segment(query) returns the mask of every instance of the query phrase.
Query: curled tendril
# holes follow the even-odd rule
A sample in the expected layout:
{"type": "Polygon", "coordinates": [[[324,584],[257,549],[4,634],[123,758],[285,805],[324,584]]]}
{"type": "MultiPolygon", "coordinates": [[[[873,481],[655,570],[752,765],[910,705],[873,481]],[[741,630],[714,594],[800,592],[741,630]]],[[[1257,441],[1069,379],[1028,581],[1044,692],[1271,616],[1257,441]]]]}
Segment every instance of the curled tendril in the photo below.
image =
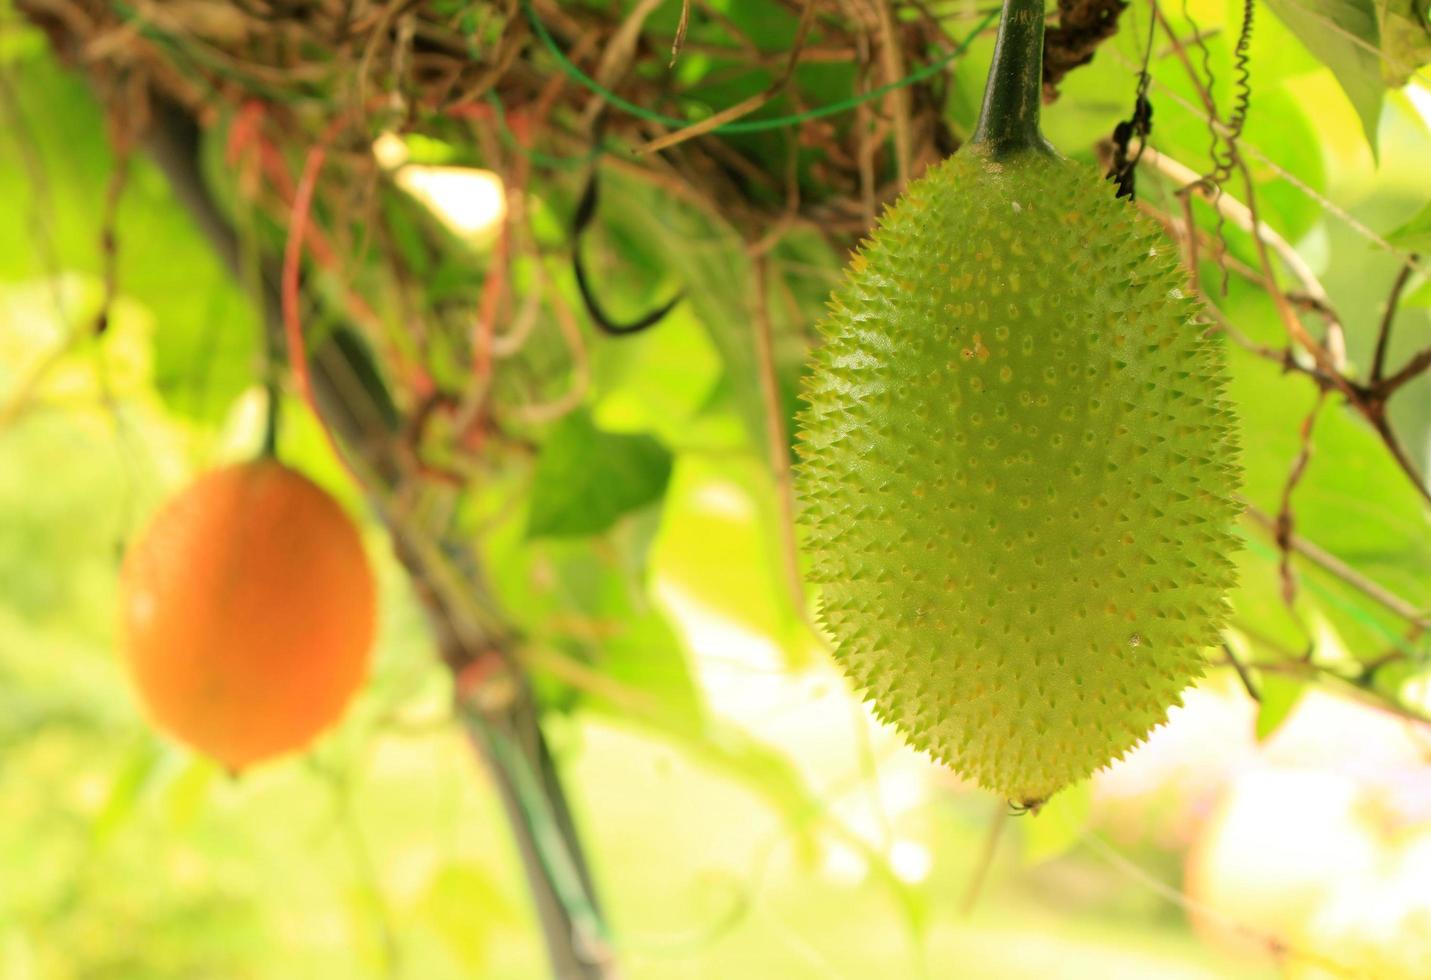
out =
{"type": "Polygon", "coordinates": [[[1244,128],[1251,98],[1249,50],[1254,20],[1254,0],[1244,0],[1242,24],[1234,50],[1234,105],[1225,127],[1226,131],[1221,141],[1221,153],[1215,130],[1212,155],[1215,168],[1203,179],[1218,187],[1228,178],[1235,163],[1235,145],[1244,128]]]}
{"type": "MultiPolygon", "coordinates": [[[[1227,180],[1236,164],[1236,144],[1244,128],[1251,98],[1250,45],[1254,23],[1254,0],[1243,0],[1243,16],[1240,30],[1234,49],[1234,101],[1232,111],[1220,134],[1215,112],[1209,122],[1211,144],[1209,153],[1213,163],[1212,169],[1197,182],[1216,196],[1221,194],[1223,183],[1227,180]]],[[[1211,94],[1214,81],[1209,51],[1187,10],[1185,2],[1183,13],[1193,27],[1202,56],[1203,68],[1208,80],[1208,89],[1211,94]]],[[[1223,238],[1225,218],[1218,208],[1215,235],[1220,242],[1223,238]]],[[[1221,290],[1225,296],[1228,286],[1228,271],[1224,263],[1222,270],[1221,290]]]]}

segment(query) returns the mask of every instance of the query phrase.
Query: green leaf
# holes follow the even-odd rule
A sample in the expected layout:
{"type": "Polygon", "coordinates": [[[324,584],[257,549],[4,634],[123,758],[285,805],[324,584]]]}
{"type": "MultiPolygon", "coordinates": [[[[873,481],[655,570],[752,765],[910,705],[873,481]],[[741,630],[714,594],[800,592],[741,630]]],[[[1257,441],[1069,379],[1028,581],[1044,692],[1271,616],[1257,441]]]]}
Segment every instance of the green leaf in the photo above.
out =
{"type": "Polygon", "coordinates": [[[612,432],[646,432],[657,436],[664,444],[678,450],[692,439],[694,416],[704,408],[721,376],[721,360],[702,325],[683,302],[664,319],[657,328],[620,338],[604,338],[593,343],[590,350],[593,394],[592,414],[599,427],[612,432]]]}
{"type": "Polygon", "coordinates": [[[18,25],[11,21],[5,25],[6,29],[0,32],[0,65],[24,62],[42,54],[47,50],[44,36],[41,31],[22,22],[18,25]]]}
{"type": "Polygon", "coordinates": [[[1371,678],[1371,689],[1385,696],[1420,708],[1424,711],[1431,711],[1431,657],[1423,656],[1418,658],[1404,658],[1387,663],[1375,670],[1371,678]]]}
{"type": "Polygon", "coordinates": [[[1378,129],[1385,88],[1382,71],[1381,40],[1374,0],[1268,0],[1268,5],[1309,51],[1330,69],[1360,117],[1364,133],[1374,156],[1379,156],[1378,129]]]}
{"type": "Polygon", "coordinates": [[[1386,238],[1390,243],[1413,251],[1431,250],[1431,202],[1428,202],[1416,215],[1390,233],[1386,238]]]}
{"type": "Polygon", "coordinates": [[[436,874],[417,904],[416,912],[422,922],[441,938],[448,950],[468,973],[481,972],[486,966],[494,935],[499,927],[505,932],[516,918],[511,902],[478,864],[464,863],[449,865],[436,874]]]}
{"type": "Polygon", "coordinates": [[[565,537],[595,534],[610,529],[623,515],[662,498],[672,470],[672,456],[660,442],[647,435],[613,434],[597,429],[585,409],[570,413],[557,425],[543,445],[537,465],[527,528],[528,537],[565,537]]]}
{"type": "Polygon", "coordinates": [[[629,182],[608,181],[603,190],[607,222],[631,240],[656,242],[669,269],[684,284],[686,300],[718,352],[728,377],[732,379],[737,405],[753,444],[764,446],[764,407],[760,397],[758,364],[750,324],[751,278],[737,238],[730,230],[697,215],[655,201],[645,188],[631,186],[629,182]]]}
{"type": "Polygon", "coordinates": [[[1024,848],[1023,856],[1026,863],[1033,864],[1049,860],[1065,853],[1078,841],[1087,825],[1091,810],[1091,780],[1084,780],[1053,796],[1038,812],[1026,821],[1023,834],[1024,848]]]}
{"type": "MultiPolygon", "coordinates": [[[[756,289],[745,242],[730,228],[656,190],[613,175],[603,183],[603,219],[611,234],[626,244],[628,260],[649,253],[648,262],[663,270],[684,288],[685,303],[704,328],[725,369],[725,380],[752,447],[764,453],[768,430],[760,364],[753,327],[756,289]]],[[[779,263],[786,261],[805,267],[833,268],[838,263],[827,244],[814,235],[788,235],[772,254],[772,294],[768,309],[774,341],[774,358],[787,434],[791,429],[796,383],[806,356],[805,331],[821,313],[830,283],[780,273],[779,263]]]]}
{"type": "MultiPolygon", "coordinates": [[[[202,237],[158,170],[143,153],[135,153],[118,210],[115,231],[118,297],[152,315],[152,362],[154,383],[168,407],[190,418],[212,424],[225,417],[235,397],[257,380],[260,327],[254,308],[202,237]]],[[[115,164],[106,137],[106,124],[90,89],[78,75],[62,71],[50,57],[25,60],[22,84],[15,87],[14,105],[0,116],[17,138],[0,140],[0,197],[9,220],[0,221],[0,279],[38,280],[61,270],[102,277],[101,227],[107,189],[115,164]]]]}
{"type": "MultiPolygon", "coordinates": [[[[1245,545],[1231,557],[1238,567],[1238,583],[1230,595],[1234,613],[1232,624],[1234,629],[1256,634],[1264,643],[1274,644],[1280,649],[1302,652],[1313,640],[1305,626],[1287,609],[1280,592],[1280,580],[1275,549],[1244,524],[1242,531],[1245,545]]],[[[1305,614],[1308,603],[1305,596],[1298,606],[1298,614],[1305,614]]]]}
{"type": "Polygon", "coordinates": [[[685,452],[680,455],[651,559],[666,590],[666,598],[676,595],[710,613],[772,641],[781,651],[789,667],[799,665],[809,657],[813,642],[781,572],[779,513],[774,503],[776,490],[762,461],[733,454],[716,458],[685,452]]]}
{"type": "MultiPolygon", "coordinates": [[[[519,511],[486,532],[482,539],[484,563],[502,605],[518,617],[517,625],[536,647],[551,646],[596,672],[610,685],[574,688],[583,706],[657,734],[682,747],[692,758],[734,777],[777,808],[802,854],[814,855],[812,831],[828,810],[815,796],[796,766],[781,752],[734,726],[708,716],[681,637],[651,597],[642,541],[648,530],[640,521],[627,521],[611,537],[526,541],[519,534],[525,520],[519,511]]],[[[766,570],[776,567],[761,559],[745,567],[749,602],[767,601],[766,570]]],[[[561,681],[540,656],[534,658],[536,675],[549,690],[561,681]]],[[[487,486],[492,501],[504,499],[512,487],[487,486]]],[[[663,528],[673,518],[664,510],[659,519],[663,528]]],[[[740,530],[705,526],[708,533],[740,530]]]]}
{"type": "Polygon", "coordinates": [[[546,635],[552,632],[552,623],[572,623],[562,634],[546,636],[572,659],[587,664],[615,685],[610,695],[605,689],[583,690],[584,698],[594,707],[620,717],[635,719],[634,702],[624,699],[629,693],[639,699],[641,721],[666,729],[700,726],[705,710],[681,640],[664,615],[648,598],[643,568],[621,567],[620,561],[585,539],[547,543],[533,564],[538,582],[549,582],[560,612],[549,619],[546,635]]]}
{"type": "Polygon", "coordinates": [[[1385,56],[1383,75],[1388,86],[1399,88],[1405,84],[1417,69],[1431,61],[1431,23],[1427,22],[1431,15],[1424,0],[1377,0],[1382,42],[1382,51],[1385,56]]]}
{"type": "Polygon", "coordinates": [[[1260,701],[1255,727],[1258,742],[1264,741],[1277,731],[1298,704],[1306,689],[1305,683],[1296,677],[1270,672],[1263,672],[1259,689],[1260,701]]]}
{"type": "MultiPolygon", "coordinates": [[[[1310,459],[1292,499],[1296,534],[1416,607],[1431,602],[1431,527],[1426,520],[1424,503],[1376,434],[1355,411],[1333,399],[1322,407],[1313,430],[1310,459]]],[[[1315,636],[1317,618],[1332,624],[1347,651],[1359,659],[1374,659],[1390,647],[1405,648],[1404,623],[1353,585],[1300,556],[1294,560],[1301,627],[1291,620],[1280,600],[1279,556],[1270,532],[1249,518],[1242,523],[1248,540],[1241,585],[1234,596],[1238,626],[1265,655],[1300,654],[1315,636]]],[[[1238,405],[1244,447],[1244,497],[1268,516],[1277,515],[1290,464],[1302,448],[1301,427],[1317,398],[1313,386],[1288,382],[1278,366],[1231,345],[1232,383],[1228,391],[1238,405]]],[[[1268,298],[1234,282],[1223,310],[1263,342],[1276,343],[1283,338],[1268,298]]],[[[1375,334],[1375,315],[1366,317],[1365,329],[1375,334]]]]}
{"type": "MultiPolygon", "coordinates": [[[[529,521],[520,509],[482,535],[483,558],[494,590],[531,646],[546,702],[567,705],[576,701],[614,716],[667,730],[682,727],[698,730],[706,713],[681,639],[649,597],[646,553],[661,516],[652,508],[631,517],[607,536],[527,540],[521,531],[529,521]],[[572,666],[596,676],[596,685],[572,676],[572,666]],[[643,710],[639,714],[630,707],[636,701],[643,710]]],[[[506,499],[513,487],[487,487],[493,499],[506,499]]]]}
{"type": "Polygon", "coordinates": [[[1402,306],[1411,307],[1425,309],[1431,308],[1431,276],[1427,276],[1419,284],[1409,289],[1402,297],[1402,306]]]}
{"type": "Polygon", "coordinates": [[[160,747],[154,739],[145,736],[133,746],[116,775],[103,805],[91,824],[91,839],[97,847],[105,845],[132,815],[140,798],[156,771],[161,757],[160,747]]]}
{"type": "Polygon", "coordinates": [[[190,757],[178,773],[173,776],[161,792],[161,804],[170,830],[178,835],[188,832],[202,813],[207,803],[221,771],[215,763],[197,754],[190,757]]]}
{"type": "Polygon", "coordinates": [[[408,154],[406,162],[421,165],[440,165],[452,163],[460,157],[460,151],[450,143],[419,133],[403,134],[402,140],[406,147],[408,154]]]}
{"type": "Polygon", "coordinates": [[[760,740],[736,725],[713,720],[694,738],[688,733],[675,733],[691,757],[733,777],[774,807],[783,820],[796,857],[808,867],[818,853],[816,832],[826,821],[835,820],[826,801],[817,794],[798,765],[781,750],[760,740]]]}

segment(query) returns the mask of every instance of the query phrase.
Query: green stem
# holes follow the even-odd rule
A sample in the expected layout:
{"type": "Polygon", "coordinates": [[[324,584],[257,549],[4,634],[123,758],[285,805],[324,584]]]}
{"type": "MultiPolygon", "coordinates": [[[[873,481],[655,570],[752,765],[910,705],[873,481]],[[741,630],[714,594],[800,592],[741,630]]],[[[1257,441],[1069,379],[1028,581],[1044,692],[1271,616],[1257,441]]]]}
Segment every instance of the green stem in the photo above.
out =
{"type": "Polygon", "coordinates": [[[264,459],[272,460],[277,458],[277,446],[281,407],[281,396],[280,385],[274,374],[278,368],[272,363],[271,356],[268,368],[269,376],[265,385],[267,416],[265,422],[264,437],[261,454],[264,459]]]}
{"type": "Polygon", "coordinates": [[[1042,57],[1044,33],[1044,0],[1004,0],[993,58],[979,118],[972,142],[982,146],[995,155],[1031,151],[1052,152],[1052,148],[1042,136],[1039,126],[1039,115],[1042,93],[1042,57]]]}

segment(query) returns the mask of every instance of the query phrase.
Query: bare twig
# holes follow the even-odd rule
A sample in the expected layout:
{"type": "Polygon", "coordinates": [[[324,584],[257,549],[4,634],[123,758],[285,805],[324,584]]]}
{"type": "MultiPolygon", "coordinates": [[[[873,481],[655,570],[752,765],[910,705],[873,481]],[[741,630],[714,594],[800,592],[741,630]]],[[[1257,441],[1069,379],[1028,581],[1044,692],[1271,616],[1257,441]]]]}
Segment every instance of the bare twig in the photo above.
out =
{"type": "MultiPolygon", "coordinates": [[[[1240,621],[1232,627],[1257,646],[1276,654],[1278,659],[1250,662],[1245,665],[1250,670],[1285,675],[1322,683],[1371,707],[1402,719],[1422,724],[1431,723],[1431,717],[1421,708],[1401,702],[1398,698],[1376,687],[1372,681],[1373,670],[1368,670],[1369,665],[1363,664],[1354,675],[1327,664],[1320,663],[1301,652],[1290,650],[1272,638],[1240,621]]],[[[1232,660],[1213,660],[1217,666],[1233,666],[1232,660]]]]}
{"type": "Polygon", "coordinates": [[[28,240],[38,253],[39,264],[47,281],[56,319],[71,333],[68,322],[69,318],[62,287],[62,269],[52,232],[53,195],[46,166],[38,151],[35,133],[20,101],[15,84],[11,77],[12,64],[0,59],[0,123],[11,137],[6,144],[16,149],[24,170],[29,199],[25,208],[28,240]]]}
{"type": "Polygon", "coordinates": [[[1121,13],[1127,8],[1127,0],[1058,0],[1059,23],[1046,31],[1043,55],[1043,97],[1046,104],[1057,98],[1059,82],[1071,71],[1091,61],[1098,47],[1117,32],[1121,13]]]}
{"type": "Polygon", "coordinates": [[[1388,396],[1415,378],[1431,368],[1431,347],[1427,347],[1408,360],[1407,364],[1393,375],[1383,380],[1378,387],[1379,392],[1384,396],[1388,396]]]}
{"type": "Polygon", "coordinates": [[[551,421],[569,413],[580,405],[590,386],[590,368],[588,352],[575,316],[554,283],[542,260],[536,260],[532,267],[543,295],[549,298],[556,322],[572,359],[572,379],[567,391],[550,402],[517,406],[510,410],[513,416],[527,423],[539,423],[551,421]]]}
{"type": "MultiPolygon", "coordinates": [[[[1303,285],[1303,290],[1330,321],[1340,324],[1319,281],[1289,242],[1258,218],[1251,175],[1242,159],[1234,153],[1234,162],[1244,178],[1249,202],[1244,204],[1223,191],[1211,197],[1210,203],[1225,217],[1251,235],[1258,253],[1264,289],[1274,302],[1290,340],[1312,357],[1312,367],[1298,365],[1289,358],[1284,362],[1287,367],[1295,367],[1314,378],[1321,387],[1336,389],[1373,426],[1390,454],[1423,499],[1431,503],[1431,490],[1397,437],[1386,416],[1385,402],[1390,393],[1431,366],[1431,347],[1414,357],[1403,370],[1372,387],[1360,386],[1345,375],[1339,358],[1309,334],[1285,292],[1276,284],[1268,249],[1272,248],[1303,285]]],[[[1192,169],[1149,147],[1142,159],[1185,189],[1193,188],[1202,180],[1192,169]]]]}
{"type": "Polygon", "coordinates": [[[1260,703],[1261,695],[1253,681],[1248,668],[1237,655],[1229,642],[1223,641],[1221,647],[1229,663],[1234,669],[1246,692],[1254,703],[1260,703]]]}
{"type": "Polygon", "coordinates": [[[752,261],[755,284],[753,323],[765,414],[768,458],[776,484],[779,513],[782,558],[788,590],[795,610],[803,619],[806,608],[806,598],[799,563],[799,551],[795,528],[795,505],[789,445],[784,419],[784,410],[780,399],[769,308],[770,296],[768,258],[758,254],[752,261]]]}
{"type": "Polygon", "coordinates": [[[112,306],[118,294],[118,239],[117,226],[119,206],[128,181],[130,153],[128,147],[120,147],[115,165],[107,185],[103,215],[101,222],[101,256],[103,291],[100,308],[95,320],[94,331],[97,335],[107,332],[112,306]]]}
{"type": "Polygon", "coordinates": [[[1374,411],[1366,413],[1369,421],[1377,432],[1394,460],[1425,501],[1431,505],[1431,490],[1425,478],[1419,471],[1392,428],[1385,412],[1384,405],[1378,404],[1374,411]]]}
{"type": "MultiPolygon", "coordinates": [[[[894,129],[896,167],[898,188],[902,189],[909,179],[912,154],[911,146],[910,99],[907,90],[897,89],[889,93],[889,101],[894,129]]],[[[894,19],[887,0],[870,0],[877,11],[882,39],[879,52],[887,83],[892,83],[904,75],[904,59],[897,34],[894,19]]]]}
{"type": "Polygon", "coordinates": [[[1431,714],[1414,705],[1408,704],[1372,687],[1364,672],[1354,676],[1349,676],[1328,666],[1303,659],[1282,659],[1277,661],[1257,662],[1250,665],[1259,671],[1296,677],[1318,682],[1328,682],[1337,689],[1371,706],[1406,720],[1425,725],[1431,725],[1431,714]]]}
{"type": "MultiPolygon", "coordinates": [[[[1150,146],[1143,150],[1142,161],[1167,177],[1187,192],[1197,193],[1228,220],[1251,236],[1262,250],[1270,246],[1298,281],[1303,291],[1328,310],[1332,309],[1329,297],[1317,276],[1292,245],[1274,229],[1258,219],[1253,206],[1240,201],[1227,192],[1213,194],[1202,184],[1201,174],[1150,146]]],[[[1278,306],[1289,333],[1316,361],[1328,374],[1337,374],[1337,368],[1329,353],[1306,332],[1283,293],[1270,276],[1270,259],[1263,271],[1263,284],[1278,306]]]]}
{"type": "Polygon", "coordinates": [[[971,915],[987,881],[988,875],[992,867],[1003,832],[1010,819],[1008,804],[1000,799],[995,801],[993,813],[980,850],[978,859],[968,881],[960,905],[961,914],[966,918],[971,915]]]}
{"type": "MultiPolygon", "coordinates": [[[[1245,206],[1250,223],[1247,230],[1251,232],[1268,289],[1290,338],[1306,349],[1318,366],[1350,400],[1356,401],[1350,382],[1341,375],[1342,366],[1331,352],[1308,333],[1283,291],[1277,287],[1267,246],[1275,240],[1279,256],[1302,282],[1307,293],[1318,301],[1319,306],[1330,315],[1331,303],[1320,283],[1300,255],[1285,239],[1260,220],[1257,209],[1255,184],[1249,169],[1234,148],[1228,151],[1243,178],[1247,198],[1245,206]]],[[[1229,199],[1225,193],[1218,193],[1219,200],[1229,199]]]]}
{"type": "MultiPolygon", "coordinates": [[[[641,29],[647,19],[665,0],[640,0],[624,17],[618,27],[605,43],[594,74],[596,80],[604,86],[610,86],[621,72],[629,71],[634,60],[632,56],[641,38],[641,29]]],[[[583,120],[583,128],[589,128],[605,102],[603,97],[596,95],[587,106],[583,120]]]]}
{"type": "Polygon", "coordinates": [[[1290,614],[1296,617],[1295,604],[1297,588],[1296,579],[1291,560],[1292,550],[1289,543],[1294,525],[1294,517],[1292,509],[1292,497],[1296,487],[1305,473],[1312,452],[1312,439],[1315,423],[1325,402],[1326,392],[1323,388],[1318,393],[1312,407],[1300,426],[1300,446],[1283,487],[1279,510],[1275,520],[1275,538],[1280,554],[1279,569],[1281,580],[1281,596],[1290,614]]]}
{"type": "MultiPolygon", "coordinates": [[[[1290,533],[1287,537],[1288,547],[1405,620],[1424,629],[1431,629],[1431,615],[1355,570],[1339,559],[1312,543],[1290,533]]],[[[1277,524],[1274,519],[1246,500],[1242,500],[1244,511],[1253,522],[1276,537],[1277,524]]]]}
{"type": "MultiPolygon", "coordinates": [[[[391,908],[370,846],[363,832],[354,803],[353,777],[351,772],[326,763],[311,754],[306,760],[308,769],[320,777],[331,794],[336,820],[347,847],[357,881],[358,896],[371,917],[378,940],[381,976],[390,980],[400,975],[401,956],[391,908]]],[[[329,829],[324,825],[324,836],[329,829]]]]}
{"type": "MultiPolygon", "coordinates": [[[[1196,293],[1202,293],[1199,268],[1199,243],[1200,231],[1193,216],[1191,195],[1189,189],[1185,188],[1178,192],[1177,196],[1182,212],[1183,219],[1182,228],[1187,244],[1187,251],[1185,261],[1192,289],[1196,293]]],[[[1170,215],[1168,223],[1170,228],[1174,223],[1170,215]]]]}
{"type": "Polygon", "coordinates": [[[784,70],[764,91],[732,105],[700,121],[673,132],[649,141],[635,150],[638,155],[648,154],[671,147],[690,139],[710,132],[718,127],[742,117],[760,108],[777,95],[786,87],[799,61],[801,50],[808,35],[814,9],[813,0],[805,0],[795,38],[790,50],[784,70]]]}
{"type": "Polygon", "coordinates": [[[1102,859],[1145,887],[1193,916],[1259,945],[1278,962],[1291,959],[1301,961],[1317,968],[1320,973],[1356,980],[1364,976],[1362,972],[1333,958],[1308,949],[1291,946],[1282,938],[1262,931],[1227,915],[1217,908],[1203,903],[1151,874],[1096,833],[1085,833],[1081,839],[1082,844],[1098,853],[1102,859]]]}
{"type": "Polygon", "coordinates": [[[681,10],[672,43],[671,56],[668,67],[674,67],[686,37],[690,18],[691,0],[682,0],[681,10]]]}
{"type": "MultiPolygon", "coordinates": [[[[1175,54],[1181,63],[1202,105],[1201,111],[1174,89],[1154,78],[1152,84],[1161,97],[1201,120],[1220,136],[1230,136],[1230,128],[1221,120],[1206,84],[1187,54],[1185,45],[1213,36],[1217,32],[1206,32],[1186,40],[1178,36],[1166,19],[1158,2],[1152,4],[1155,18],[1169,40],[1169,52],[1175,54]]],[[[1336,217],[1380,250],[1404,257],[1408,252],[1393,245],[1341,206],[1309,185],[1254,144],[1239,136],[1237,143],[1238,152],[1254,160],[1294,187],[1328,213],[1336,217]]],[[[1134,67],[1125,56],[1117,55],[1127,65],[1134,67]]]]}

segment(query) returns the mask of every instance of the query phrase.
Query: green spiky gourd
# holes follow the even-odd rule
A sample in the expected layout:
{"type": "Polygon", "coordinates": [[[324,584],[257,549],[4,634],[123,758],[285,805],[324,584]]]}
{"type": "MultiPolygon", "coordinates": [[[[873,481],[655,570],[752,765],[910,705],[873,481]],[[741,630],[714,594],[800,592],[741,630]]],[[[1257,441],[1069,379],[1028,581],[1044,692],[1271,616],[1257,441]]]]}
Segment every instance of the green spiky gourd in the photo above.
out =
{"type": "Polygon", "coordinates": [[[798,487],[823,623],[835,640],[838,659],[879,715],[940,761],[1014,802],[1031,806],[1126,753],[1160,722],[1204,665],[1203,649],[1217,641],[1233,576],[1235,494],[1239,476],[1234,417],[1222,394],[1224,371],[1220,344],[1206,337],[1173,245],[1092,170],[1056,156],[1037,133],[1038,67],[1043,25],[1038,0],[1007,0],[977,139],[908,187],[858,252],[832,301],[805,391],[798,487]]]}

